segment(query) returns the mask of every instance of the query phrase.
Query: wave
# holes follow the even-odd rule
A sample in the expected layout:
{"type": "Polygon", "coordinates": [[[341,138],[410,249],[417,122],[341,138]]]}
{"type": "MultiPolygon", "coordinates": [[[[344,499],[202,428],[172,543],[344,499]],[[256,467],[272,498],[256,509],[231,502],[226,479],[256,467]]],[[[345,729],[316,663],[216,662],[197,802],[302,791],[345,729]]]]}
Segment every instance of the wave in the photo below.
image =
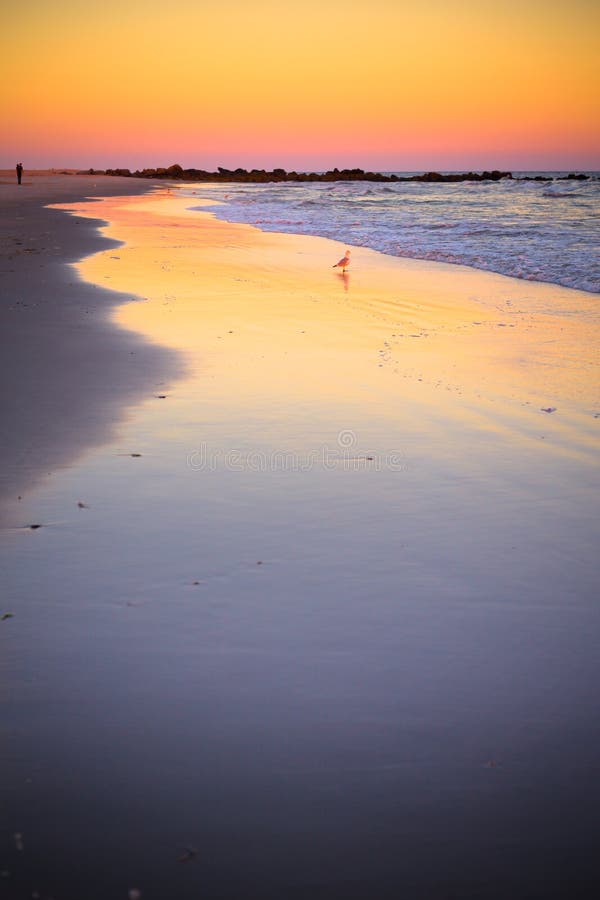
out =
{"type": "Polygon", "coordinates": [[[580,192],[560,191],[553,191],[549,190],[547,191],[543,191],[541,195],[542,197],[552,199],[569,199],[575,197],[580,197],[584,195],[580,192]]]}
{"type": "Polygon", "coordinates": [[[210,208],[217,217],[257,225],[265,230],[310,234],[331,238],[351,245],[368,247],[393,255],[466,265],[527,280],[546,281],[600,294],[600,261],[596,255],[600,237],[600,180],[572,185],[552,185],[517,181],[503,185],[455,184],[433,185],[415,184],[375,185],[363,183],[235,186],[226,185],[210,187],[208,195],[222,201],[223,205],[210,208]]]}

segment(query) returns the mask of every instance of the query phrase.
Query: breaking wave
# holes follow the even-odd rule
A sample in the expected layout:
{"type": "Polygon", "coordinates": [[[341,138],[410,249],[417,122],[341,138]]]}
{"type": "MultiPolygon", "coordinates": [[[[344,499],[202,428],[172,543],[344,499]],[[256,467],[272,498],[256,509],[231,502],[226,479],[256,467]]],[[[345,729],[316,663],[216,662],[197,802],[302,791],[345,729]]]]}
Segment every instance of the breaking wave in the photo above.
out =
{"type": "Polygon", "coordinates": [[[204,194],[224,204],[210,210],[222,219],[258,225],[262,230],[309,234],[332,238],[349,245],[369,247],[393,255],[466,265],[527,280],[545,281],[600,294],[600,179],[595,173],[589,181],[521,181],[516,179],[493,182],[366,184],[362,182],[271,184],[210,184],[202,187],[204,194]]]}

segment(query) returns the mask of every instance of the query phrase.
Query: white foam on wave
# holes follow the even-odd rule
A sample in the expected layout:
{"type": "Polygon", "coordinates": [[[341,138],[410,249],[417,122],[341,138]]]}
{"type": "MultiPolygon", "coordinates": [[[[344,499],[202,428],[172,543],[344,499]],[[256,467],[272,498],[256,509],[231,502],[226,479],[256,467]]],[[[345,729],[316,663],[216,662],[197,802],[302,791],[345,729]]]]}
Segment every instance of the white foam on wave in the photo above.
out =
{"type": "Polygon", "coordinates": [[[546,281],[600,294],[600,181],[597,177],[572,184],[568,181],[542,182],[509,180],[496,183],[470,182],[441,184],[421,183],[368,184],[361,182],[210,185],[209,194],[225,201],[216,214],[221,218],[258,225],[264,230],[311,234],[333,238],[344,243],[366,246],[392,255],[462,264],[528,280],[546,281]]]}

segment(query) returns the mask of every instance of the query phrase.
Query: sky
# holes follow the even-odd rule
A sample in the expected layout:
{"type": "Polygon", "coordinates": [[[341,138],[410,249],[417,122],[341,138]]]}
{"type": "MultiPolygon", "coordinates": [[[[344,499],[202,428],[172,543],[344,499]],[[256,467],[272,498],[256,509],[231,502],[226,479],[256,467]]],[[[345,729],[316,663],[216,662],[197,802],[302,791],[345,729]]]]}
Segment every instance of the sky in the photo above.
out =
{"type": "Polygon", "coordinates": [[[0,168],[13,167],[18,159],[28,168],[59,167],[99,168],[179,165],[213,170],[218,166],[307,170],[349,166],[375,170],[600,169],[600,4],[595,0],[346,0],[177,0],[105,0],[101,5],[84,0],[31,0],[10,19],[5,13],[0,41],[0,168]]]}

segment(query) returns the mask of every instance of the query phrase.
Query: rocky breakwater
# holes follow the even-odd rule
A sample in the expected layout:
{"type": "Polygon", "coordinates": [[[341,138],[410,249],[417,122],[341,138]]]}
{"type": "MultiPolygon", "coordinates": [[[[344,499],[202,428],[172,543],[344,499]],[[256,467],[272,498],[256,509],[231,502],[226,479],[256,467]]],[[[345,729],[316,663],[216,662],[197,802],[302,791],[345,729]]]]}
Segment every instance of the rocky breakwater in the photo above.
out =
{"type": "MultiPolygon", "coordinates": [[[[221,167],[214,172],[193,168],[185,169],[177,163],[168,167],[150,168],[133,171],[122,168],[105,170],[105,174],[109,175],[153,179],[176,180],[191,182],[234,182],[245,183],[302,182],[334,182],[341,181],[398,182],[448,183],[467,182],[495,182],[505,179],[514,179],[512,173],[498,170],[461,173],[444,173],[432,172],[410,175],[400,175],[366,171],[359,168],[347,169],[334,169],[324,172],[304,173],[276,168],[272,170],[237,168],[233,170],[221,167]]],[[[536,176],[520,176],[515,180],[554,181],[554,176],[538,175],[536,176]]],[[[588,180],[590,175],[571,173],[564,176],[557,176],[561,180],[588,180]]]]}
{"type": "Polygon", "coordinates": [[[110,175],[153,179],[176,180],[207,182],[247,182],[252,183],[361,181],[380,182],[420,182],[498,181],[503,178],[513,178],[510,172],[495,171],[479,173],[461,173],[444,174],[433,172],[404,176],[366,171],[359,168],[343,169],[334,168],[325,172],[305,172],[287,171],[282,168],[276,168],[272,170],[258,169],[247,170],[242,168],[230,169],[220,167],[214,172],[193,168],[185,169],[176,163],[168,167],[149,168],[133,171],[126,169],[107,169],[105,174],[110,175]]]}

